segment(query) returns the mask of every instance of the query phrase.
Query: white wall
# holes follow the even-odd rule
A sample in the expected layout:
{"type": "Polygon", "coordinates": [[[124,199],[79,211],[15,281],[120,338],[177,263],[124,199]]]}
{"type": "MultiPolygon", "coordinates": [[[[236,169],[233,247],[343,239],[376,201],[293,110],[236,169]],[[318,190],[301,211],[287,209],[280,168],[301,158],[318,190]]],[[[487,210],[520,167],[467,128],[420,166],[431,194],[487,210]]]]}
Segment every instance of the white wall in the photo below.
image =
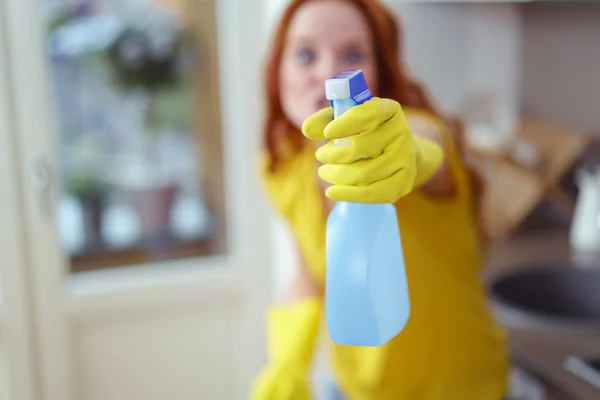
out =
{"type": "Polygon", "coordinates": [[[511,3],[491,4],[422,4],[398,2],[391,2],[390,6],[400,17],[404,27],[405,37],[405,60],[412,74],[426,84],[439,106],[446,112],[459,113],[461,104],[467,96],[480,92],[491,93],[496,98],[507,114],[509,128],[514,123],[519,106],[521,24],[519,6],[511,3]]]}
{"type": "Polygon", "coordinates": [[[469,79],[470,48],[469,35],[470,5],[432,4],[410,4],[394,3],[390,7],[398,14],[404,35],[403,43],[405,63],[412,75],[425,84],[429,88],[432,95],[442,108],[452,111],[456,110],[461,98],[461,94],[469,79]]]}
{"type": "Polygon", "coordinates": [[[600,134],[600,4],[566,4],[542,3],[523,6],[523,19],[524,23],[523,42],[524,49],[522,61],[523,77],[522,95],[524,112],[548,120],[582,125],[600,134]]]}

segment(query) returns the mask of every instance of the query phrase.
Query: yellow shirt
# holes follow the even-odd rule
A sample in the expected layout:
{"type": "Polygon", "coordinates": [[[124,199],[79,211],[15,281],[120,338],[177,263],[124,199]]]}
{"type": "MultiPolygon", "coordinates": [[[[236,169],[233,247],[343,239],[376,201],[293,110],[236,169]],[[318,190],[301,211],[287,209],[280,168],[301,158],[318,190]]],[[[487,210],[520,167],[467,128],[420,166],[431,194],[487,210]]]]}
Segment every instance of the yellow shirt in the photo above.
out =
{"type": "MultiPolygon", "coordinates": [[[[370,348],[331,345],[331,363],[340,389],[347,400],[500,400],[505,393],[509,362],[503,333],[494,322],[488,309],[483,285],[480,276],[482,262],[471,198],[471,190],[467,173],[450,138],[446,135],[446,156],[458,193],[450,198],[433,197],[417,190],[402,198],[396,205],[410,296],[410,316],[406,328],[391,341],[380,347],[370,348]]],[[[314,149],[307,146],[303,151],[286,159],[277,174],[269,174],[263,168],[263,180],[274,205],[288,222],[305,262],[315,278],[322,283],[325,278],[325,230],[327,217],[321,191],[316,180],[314,149]]],[[[406,116],[417,113],[424,115],[420,111],[405,109],[406,116]]],[[[432,118],[439,127],[439,121],[432,118]]]]}

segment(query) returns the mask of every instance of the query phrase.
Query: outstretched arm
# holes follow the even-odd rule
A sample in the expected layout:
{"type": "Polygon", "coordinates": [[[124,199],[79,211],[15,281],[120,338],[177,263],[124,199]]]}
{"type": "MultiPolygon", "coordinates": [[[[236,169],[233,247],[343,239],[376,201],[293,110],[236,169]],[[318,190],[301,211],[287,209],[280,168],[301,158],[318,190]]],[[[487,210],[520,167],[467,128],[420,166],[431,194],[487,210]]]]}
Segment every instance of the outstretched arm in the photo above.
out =
{"type": "Polygon", "coordinates": [[[270,307],[267,312],[269,364],[261,372],[254,383],[252,391],[252,400],[268,400],[272,399],[287,400],[312,400],[312,395],[308,381],[309,369],[312,360],[320,326],[323,302],[321,286],[314,280],[305,264],[301,262],[299,268],[295,271],[287,285],[283,298],[277,304],[270,307]]]}
{"type": "Polygon", "coordinates": [[[300,260],[298,267],[292,274],[290,281],[286,282],[284,292],[281,301],[285,306],[310,297],[317,297],[321,298],[323,295],[323,287],[314,278],[303,260],[300,260]]]}
{"type": "MultiPolygon", "coordinates": [[[[429,194],[437,196],[452,196],[455,192],[455,188],[450,171],[447,159],[445,157],[443,163],[434,175],[420,186],[420,189],[429,194]]],[[[420,137],[434,141],[444,148],[446,154],[444,138],[444,133],[439,125],[434,123],[430,118],[422,115],[412,115],[407,117],[407,121],[414,135],[420,137]]]]}

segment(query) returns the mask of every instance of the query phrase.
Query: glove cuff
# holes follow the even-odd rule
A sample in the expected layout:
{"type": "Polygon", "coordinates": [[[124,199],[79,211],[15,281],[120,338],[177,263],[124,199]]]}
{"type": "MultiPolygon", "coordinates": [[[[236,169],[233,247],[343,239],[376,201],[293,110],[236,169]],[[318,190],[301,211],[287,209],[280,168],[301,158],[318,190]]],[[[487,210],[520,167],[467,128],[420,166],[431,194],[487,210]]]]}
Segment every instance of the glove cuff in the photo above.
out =
{"type": "Polygon", "coordinates": [[[417,173],[415,179],[414,186],[417,187],[423,184],[433,177],[442,165],[444,160],[444,150],[440,144],[430,139],[421,136],[413,135],[416,152],[416,169],[417,173]]]}
{"type": "Polygon", "coordinates": [[[270,306],[267,311],[268,352],[273,364],[307,370],[311,362],[321,321],[322,299],[318,297],[307,297],[288,305],[280,306],[270,306]]]}

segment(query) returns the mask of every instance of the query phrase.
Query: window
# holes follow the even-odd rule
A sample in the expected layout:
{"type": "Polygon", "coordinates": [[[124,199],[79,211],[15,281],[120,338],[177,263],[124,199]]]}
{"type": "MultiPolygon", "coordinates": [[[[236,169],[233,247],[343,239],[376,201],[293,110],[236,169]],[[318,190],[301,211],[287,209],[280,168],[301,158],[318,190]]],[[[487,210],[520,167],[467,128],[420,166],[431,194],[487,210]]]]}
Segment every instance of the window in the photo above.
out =
{"type": "Polygon", "coordinates": [[[225,252],[223,165],[221,144],[216,30],[214,1],[153,0],[137,1],[98,1],[46,0],[46,48],[55,124],[54,128],[61,185],[56,221],[64,250],[70,256],[72,272],[145,263],[157,260],[177,259],[225,252]]]}

